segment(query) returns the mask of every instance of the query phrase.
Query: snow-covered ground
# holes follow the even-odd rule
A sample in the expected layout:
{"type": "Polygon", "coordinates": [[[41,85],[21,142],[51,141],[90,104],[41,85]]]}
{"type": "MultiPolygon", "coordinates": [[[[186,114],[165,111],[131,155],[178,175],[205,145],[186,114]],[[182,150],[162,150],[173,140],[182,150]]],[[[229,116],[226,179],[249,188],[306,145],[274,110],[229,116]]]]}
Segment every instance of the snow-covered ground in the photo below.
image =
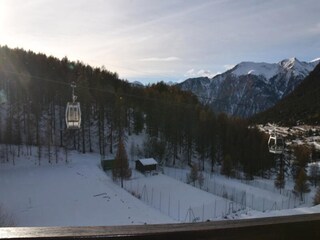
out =
{"type": "MultiPolygon", "coordinates": [[[[320,206],[312,207],[311,201],[300,202],[292,197],[274,190],[272,180],[258,179],[247,182],[226,178],[218,174],[205,174],[205,181],[201,189],[185,183],[188,169],[164,168],[164,173],[143,175],[133,170],[132,179],[124,182],[125,189],[121,189],[119,185],[114,183],[109,175],[101,170],[99,154],[81,154],[77,152],[70,152],[69,163],[65,163],[62,155],[58,163],[48,163],[44,156],[39,167],[35,149],[32,157],[23,155],[15,159],[15,166],[12,161],[0,163],[0,202],[1,208],[11,215],[16,226],[89,226],[110,225],[149,224],[214,220],[285,215],[320,212],[320,206]],[[286,208],[301,207],[293,209],[286,208]]],[[[288,182],[287,193],[292,189],[292,183],[288,182]]],[[[309,201],[314,194],[314,190],[309,195],[309,201]]]]}
{"type": "Polygon", "coordinates": [[[309,207],[302,207],[293,209],[289,209],[273,211],[259,212],[261,211],[249,211],[234,217],[235,220],[235,218],[239,219],[256,218],[272,217],[279,216],[298,215],[303,214],[307,214],[320,213],[320,205],[315,205],[317,206],[309,207]]]}
{"type": "Polygon", "coordinates": [[[176,221],[155,209],[145,204],[114,183],[99,167],[100,159],[99,154],[88,154],[84,155],[73,152],[69,157],[71,161],[67,164],[63,162],[49,164],[44,159],[41,166],[36,165],[37,161],[36,157],[21,157],[17,159],[14,167],[12,163],[0,163],[0,203],[3,209],[12,216],[16,226],[86,226],[109,225],[120,225],[152,223],[171,223],[176,221]]]}
{"type": "MultiPolygon", "coordinates": [[[[235,209],[250,209],[257,210],[261,212],[276,210],[290,209],[300,207],[312,206],[312,199],[315,193],[315,188],[311,187],[312,191],[304,195],[304,201],[300,201],[299,197],[292,193],[293,185],[293,181],[287,181],[285,188],[281,192],[274,187],[274,180],[258,178],[254,180],[250,181],[228,178],[216,172],[215,174],[204,173],[204,182],[202,189],[215,195],[217,195],[233,201],[233,206],[239,206],[235,209]]],[[[187,183],[187,175],[189,171],[185,169],[165,168],[164,172],[168,175],[187,183]]]]}
{"type": "Polygon", "coordinates": [[[153,175],[151,174],[146,176],[136,173],[136,177],[134,179],[125,182],[125,187],[129,192],[133,192],[137,197],[147,204],[169,216],[172,218],[181,222],[188,222],[212,220],[217,218],[221,219],[232,212],[240,209],[242,206],[235,204],[231,201],[204,191],[162,174],[153,175]]]}

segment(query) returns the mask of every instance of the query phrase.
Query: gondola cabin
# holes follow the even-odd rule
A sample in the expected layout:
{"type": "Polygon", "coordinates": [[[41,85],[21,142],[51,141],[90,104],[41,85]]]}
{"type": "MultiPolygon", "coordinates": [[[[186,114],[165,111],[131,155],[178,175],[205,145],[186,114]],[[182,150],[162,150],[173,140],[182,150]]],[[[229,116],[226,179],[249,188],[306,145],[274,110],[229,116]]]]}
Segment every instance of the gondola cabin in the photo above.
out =
{"type": "Polygon", "coordinates": [[[69,102],[67,103],[66,112],[66,123],[67,129],[80,129],[81,123],[81,114],[80,103],[78,102],[69,102]]]}
{"type": "Polygon", "coordinates": [[[281,136],[278,136],[274,134],[273,134],[269,136],[268,144],[269,152],[275,154],[282,154],[284,150],[285,145],[284,140],[281,136]]]}

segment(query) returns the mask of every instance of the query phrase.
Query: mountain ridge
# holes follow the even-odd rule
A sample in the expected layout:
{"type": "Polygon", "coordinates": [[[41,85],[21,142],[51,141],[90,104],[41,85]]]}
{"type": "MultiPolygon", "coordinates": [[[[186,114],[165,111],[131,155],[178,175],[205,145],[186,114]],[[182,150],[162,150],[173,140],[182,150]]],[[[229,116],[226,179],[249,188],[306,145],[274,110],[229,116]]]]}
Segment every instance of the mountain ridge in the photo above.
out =
{"type": "Polygon", "coordinates": [[[256,123],[260,123],[275,122],[280,124],[291,125],[295,125],[298,123],[306,123],[316,125],[320,123],[320,116],[319,112],[320,108],[320,62],[315,68],[295,90],[293,91],[271,108],[252,117],[251,121],[256,123]]]}
{"type": "Polygon", "coordinates": [[[206,77],[190,78],[176,85],[184,91],[190,91],[196,95],[202,103],[207,105],[216,112],[223,112],[233,116],[248,117],[265,110],[275,105],[278,101],[291,92],[292,92],[314,68],[320,61],[320,59],[310,62],[299,61],[296,57],[281,60],[279,63],[251,62],[241,62],[225,72],[210,78],[206,77]]]}

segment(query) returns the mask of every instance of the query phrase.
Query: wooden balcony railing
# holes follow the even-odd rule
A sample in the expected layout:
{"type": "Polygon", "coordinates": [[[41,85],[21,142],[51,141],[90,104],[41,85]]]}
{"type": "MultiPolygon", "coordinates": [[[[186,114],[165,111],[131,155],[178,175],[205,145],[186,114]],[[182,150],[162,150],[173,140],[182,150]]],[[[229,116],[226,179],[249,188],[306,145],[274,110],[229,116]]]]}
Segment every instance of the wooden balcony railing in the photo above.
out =
{"type": "Polygon", "coordinates": [[[320,214],[307,214],[303,215],[298,215],[278,217],[238,220],[229,220],[212,222],[196,223],[175,224],[153,225],[122,226],[90,227],[28,227],[6,228],[0,228],[0,239],[85,239],[150,239],[154,240],[161,239],[180,239],[184,240],[191,239],[211,239],[228,240],[232,239],[239,240],[249,240],[253,239],[258,240],[279,240],[287,239],[292,240],[296,239],[303,240],[309,240],[311,239],[320,240],[320,214]]]}

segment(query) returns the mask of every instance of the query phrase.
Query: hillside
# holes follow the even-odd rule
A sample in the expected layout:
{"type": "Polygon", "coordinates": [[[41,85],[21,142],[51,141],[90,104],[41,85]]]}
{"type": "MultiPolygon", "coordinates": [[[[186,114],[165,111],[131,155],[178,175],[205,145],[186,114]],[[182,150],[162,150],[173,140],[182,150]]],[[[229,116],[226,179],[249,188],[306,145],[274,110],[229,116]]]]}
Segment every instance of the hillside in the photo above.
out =
{"type": "MultiPolygon", "coordinates": [[[[312,188],[312,192],[305,194],[305,202],[299,202],[298,198],[292,192],[292,181],[288,182],[282,194],[274,187],[273,180],[258,178],[252,181],[243,181],[236,179],[228,178],[217,173],[213,175],[205,172],[204,179],[204,186],[200,189],[188,182],[187,177],[188,169],[170,168],[164,168],[164,173],[142,175],[134,170],[132,179],[125,181],[124,190],[111,179],[110,172],[104,173],[100,166],[100,155],[93,153],[82,154],[75,151],[70,152],[67,164],[65,160],[65,156],[61,148],[58,163],[43,162],[41,166],[37,166],[37,156],[27,155],[27,148],[22,148],[23,156],[16,158],[15,165],[8,163],[1,163],[0,174],[0,208],[0,226],[32,227],[41,226],[105,226],[155,224],[215,221],[230,219],[265,217],[320,212],[320,205],[312,207],[312,199],[315,193],[315,188],[312,188]],[[7,225],[2,225],[4,215],[7,225]]],[[[32,149],[33,153],[37,151],[36,147],[32,149]]],[[[131,166],[135,163],[130,161],[131,166]]]]}
{"type": "Polygon", "coordinates": [[[316,67],[296,89],[290,94],[280,101],[280,102],[270,109],[257,115],[252,118],[252,121],[256,123],[262,123],[273,122],[278,123],[284,125],[294,125],[298,123],[305,123],[313,125],[320,125],[320,63],[316,67]]]}
{"type": "Polygon", "coordinates": [[[0,198],[0,218],[6,210],[15,217],[17,226],[90,225],[109,225],[204,221],[208,219],[239,218],[255,215],[254,211],[269,211],[302,206],[311,206],[315,190],[305,194],[307,201],[301,202],[292,192],[294,182],[289,178],[281,193],[274,185],[273,175],[277,168],[277,163],[267,148],[267,135],[252,127],[246,121],[221,114],[216,115],[208,107],[201,105],[195,96],[176,87],[160,83],[145,87],[136,87],[106,69],[93,68],[80,62],[73,62],[65,58],[61,60],[24,50],[0,47],[0,90],[1,94],[0,119],[0,192],[3,193],[0,198]],[[67,130],[64,116],[66,103],[71,97],[70,83],[74,81],[77,85],[75,92],[81,105],[82,115],[81,128],[77,130],[67,130]],[[106,174],[100,168],[99,160],[103,158],[115,158],[115,167],[119,162],[117,157],[119,148],[130,167],[127,172],[133,173],[122,182],[125,189],[121,189],[113,171],[106,174]],[[134,170],[134,159],[153,157],[159,163],[159,172],[143,175],[134,170]],[[191,183],[201,189],[191,188],[191,183]],[[267,180],[256,176],[261,176],[271,178],[267,180]],[[192,174],[195,170],[197,180],[192,174]]]}
{"type": "Polygon", "coordinates": [[[120,135],[124,134],[128,136],[134,134],[139,135],[146,133],[139,148],[134,142],[127,151],[137,156],[146,157],[153,156],[161,165],[172,166],[181,166],[197,164],[203,169],[207,168],[212,171],[215,163],[221,163],[226,155],[231,156],[234,166],[244,170],[251,179],[255,173],[266,170],[274,165],[267,148],[266,137],[256,129],[249,129],[246,122],[238,119],[229,118],[225,115],[216,115],[208,108],[202,105],[192,93],[183,91],[175,86],[169,86],[161,82],[144,88],[136,87],[124,80],[119,79],[117,74],[102,68],[93,68],[78,61],[74,62],[66,58],[60,59],[19,49],[10,49],[6,47],[0,47],[0,91],[2,95],[0,122],[0,142],[6,145],[0,149],[2,161],[14,161],[15,154],[19,156],[21,146],[38,146],[39,164],[43,161],[53,162],[56,155],[57,146],[62,147],[67,151],[76,150],[83,153],[95,152],[105,156],[114,156],[117,150],[120,135]],[[82,118],[81,129],[74,131],[66,130],[65,115],[66,103],[71,100],[71,82],[76,82],[75,94],[81,105],[82,118]],[[14,144],[18,146],[17,153],[12,154],[7,144],[14,144]],[[261,163],[255,162],[255,156],[260,156],[261,163]],[[45,151],[49,158],[44,158],[45,151]]]}
{"type": "Polygon", "coordinates": [[[273,106],[281,99],[293,91],[314,68],[319,61],[304,62],[294,58],[282,60],[278,63],[271,63],[241,62],[231,69],[212,78],[205,77],[188,79],[177,85],[183,90],[193,92],[201,102],[209,106],[214,111],[218,113],[223,112],[229,115],[244,117],[249,117],[256,113],[263,111],[273,106]]]}

